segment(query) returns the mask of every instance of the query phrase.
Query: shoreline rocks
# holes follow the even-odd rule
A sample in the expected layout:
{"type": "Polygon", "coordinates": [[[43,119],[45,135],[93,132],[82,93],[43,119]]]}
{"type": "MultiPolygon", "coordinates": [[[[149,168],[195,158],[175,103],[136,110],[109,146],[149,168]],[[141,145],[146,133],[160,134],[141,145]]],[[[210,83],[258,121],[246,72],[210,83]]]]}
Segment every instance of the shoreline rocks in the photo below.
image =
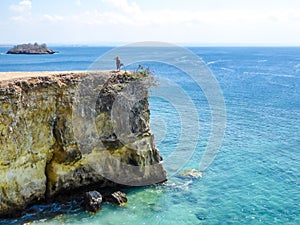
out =
{"type": "Polygon", "coordinates": [[[100,192],[93,190],[95,191],[89,191],[84,194],[84,201],[82,206],[86,211],[94,213],[102,209],[102,203],[105,202],[110,203],[117,206],[125,206],[128,200],[125,193],[120,191],[116,191],[111,193],[107,193],[101,194],[100,192]]]}
{"type": "Polygon", "coordinates": [[[84,207],[87,211],[91,212],[95,212],[101,209],[102,200],[102,196],[99,192],[95,191],[88,191],[90,192],[86,192],[84,198],[84,207]]]}
{"type": "Polygon", "coordinates": [[[195,169],[191,169],[183,171],[178,174],[179,176],[179,177],[183,178],[187,178],[198,179],[202,177],[203,175],[203,173],[195,169]]]}
{"type": "Polygon", "coordinates": [[[115,205],[122,206],[124,206],[127,202],[128,201],[125,193],[120,191],[115,191],[117,192],[114,192],[110,194],[105,195],[103,196],[104,200],[105,201],[111,203],[115,205]]]}

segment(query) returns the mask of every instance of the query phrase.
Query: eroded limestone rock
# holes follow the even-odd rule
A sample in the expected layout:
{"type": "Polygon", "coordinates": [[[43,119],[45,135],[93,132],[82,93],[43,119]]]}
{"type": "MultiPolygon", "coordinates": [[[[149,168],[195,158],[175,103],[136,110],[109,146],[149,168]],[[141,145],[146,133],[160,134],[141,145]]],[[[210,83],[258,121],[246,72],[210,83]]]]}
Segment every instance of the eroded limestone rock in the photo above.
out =
{"type": "Polygon", "coordinates": [[[120,184],[137,186],[166,181],[166,174],[161,164],[161,156],[155,146],[149,123],[148,84],[145,78],[132,74],[101,72],[67,72],[43,73],[39,74],[35,72],[31,77],[29,73],[24,73],[24,78],[12,79],[6,79],[10,76],[17,76],[13,73],[0,73],[0,154],[0,215],[10,214],[22,209],[34,201],[45,198],[51,198],[57,194],[92,184],[97,184],[99,188],[104,187],[116,186],[120,184]],[[7,78],[1,81],[1,77],[7,78]]]}
{"type": "Polygon", "coordinates": [[[113,204],[117,205],[122,206],[126,205],[127,201],[127,198],[125,193],[120,191],[115,191],[117,192],[114,192],[110,194],[104,196],[104,200],[113,204]]]}

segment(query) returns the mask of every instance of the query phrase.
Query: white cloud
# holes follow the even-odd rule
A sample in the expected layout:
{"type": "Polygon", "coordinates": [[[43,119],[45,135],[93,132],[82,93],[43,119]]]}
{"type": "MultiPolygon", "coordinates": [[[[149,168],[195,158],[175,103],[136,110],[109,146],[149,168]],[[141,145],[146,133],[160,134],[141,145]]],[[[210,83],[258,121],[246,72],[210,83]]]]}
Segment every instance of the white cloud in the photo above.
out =
{"type": "Polygon", "coordinates": [[[82,5],[81,0],[76,0],[75,3],[75,5],[80,7],[82,5]]]}
{"type": "Polygon", "coordinates": [[[11,17],[10,19],[15,22],[18,23],[27,23],[32,21],[31,11],[32,7],[32,2],[28,0],[23,0],[18,3],[19,4],[14,5],[10,5],[10,10],[16,13],[17,15],[11,17]]]}
{"type": "Polygon", "coordinates": [[[239,26],[243,28],[246,25],[260,26],[262,24],[273,23],[276,21],[286,22],[291,19],[295,22],[297,17],[299,19],[299,13],[295,9],[293,13],[289,11],[271,11],[267,12],[263,11],[251,10],[243,9],[245,10],[230,10],[226,9],[220,10],[211,10],[191,9],[187,10],[175,9],[148,10],[142,8],[134,2],[130,2],[127,0],[101,0],[112,8],[105,11],[95,9],[92,11],[88,11],[81,15],[73,16],[83,18],[78,20],[79,23],[85,23],[90,25],[95,24],[120,25],[124,26],[124,25],[137,27],[154,26],[164,26],[193,27],[200,27],[205,25],[217,28],[217,27],[228,26],[239,26]]]}
{"type": "Polygon", "coordinates": [[[126,0],[103,0],[103,2],[107,3],[114,7],[115,8],[120,10],[125,13],[132,14],[132,13],[137,14],[135,13],[140,14],[142,12],[139,6],[134,2],[131,3],[131,4],[126,0]]]}
{"type": "MultiPolygon", "coordinates": [[[[161,40],[173,42],[222,43],[251,43],[290,42],[299,43],[300,37],[300,32],[295,28],[300,27],[300,11],[296,9],[282,8],[284,9],[271,9],[267,11],[254,9],[215,9],[187,8],[183,10],[179,8],[169,9],[152,9],[144,8],[132,1],[128,0],[102,0],[105,4],[98,8],[92,8],[84,12],[71,14],[71,11],[67,14],[45,14],[41,16],[38,14],[30,15],[30,10],[32,6],[30,0],[21,0],[18,5],[10,6],[11,10],[15,11],[20,13],[12,19],[19,23],[30,20],[31,27],[45,26],[49,25],[49,31],[52,29],[60,29],[65,35],[67,41],[70,37],[78,40],[78,42],[93,39],[105,39],[115,41],[161,40]],[[78,31],[78,35],[71,34],[78,31]]],[[[75,0],[70,3],[73,7],[78,6],[84,3],[79,0],[75,0]]]]}
{"type": "MultiPolygon", "coordinates": [[[[130,8],[133,5],[129,5],[130,9],[122,8],[118,8],[118,10],[110,10],[102,11],[97,9],[93,11],[88,11],[81,15],[76,15],[76,24],[86,24],[90,27],[97,27],[100,33],[110,33],[112,39],[116,41],[119,40],[159,40],[175,42],[218,43],[263,43],[267,44],[278,43],[299,43],[300,36],[300,32],[294,28],[300,27],[300,11],[294,10],[275,10],[266,12],[247,9],[241,10],[209,10],[203,11],[198,9],[182,10],[147,10],[139,8],[130,8]],[[114,35],[113,30],[122,32],[122,36],[114,35]]],[[[111,2],[120,2],[127,7],[123,0],[108,0],[111,2]]]]}
{"type": "Polygon", "coordinates": [[[20,1],[17,5],[12,5],[10,6],[10,10],[18,12],[21,12],[30,11],[32,7],[32,2],[28,0],[24,0],[20,1]]]}
{"type": "Polygon", "coordinates": [[[13,21],[19,23],[23,23],[28,22],[28,19],[26,17],[22,16],[15,16],[10,19],[13,21]]]}
{"type": "Polygon", "coordinates": [[[42,17],[42,21],[48,21],[52,23],[59,22],[64,20],[64,17],[58,15],[54,15],[44,14],[42,17]]]}

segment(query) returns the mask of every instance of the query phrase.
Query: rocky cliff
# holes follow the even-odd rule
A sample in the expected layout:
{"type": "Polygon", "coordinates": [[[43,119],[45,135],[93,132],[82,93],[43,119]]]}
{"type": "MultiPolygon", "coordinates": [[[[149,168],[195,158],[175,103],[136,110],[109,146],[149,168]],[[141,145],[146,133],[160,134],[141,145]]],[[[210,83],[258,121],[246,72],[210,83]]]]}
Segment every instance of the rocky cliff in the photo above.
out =
{"type": "Polygon", "coordinates": [[[138,186],[162,182],[166,180],[166,174],[161,163],[161,156],[155,146],[153,136],[150,130],[149,121],[150,113],[148,99],[149,78],[143,74],[130,73],[96,72],[29,72],[27,73],[0,73],[0,155],[0,215],[12,214],[18,210],[22,210],[29,204],[41,199],[52,198],[58,194],[67,192],[75,189],[92,185],[99,187],[110,187],[118,185],[138,186]]]}

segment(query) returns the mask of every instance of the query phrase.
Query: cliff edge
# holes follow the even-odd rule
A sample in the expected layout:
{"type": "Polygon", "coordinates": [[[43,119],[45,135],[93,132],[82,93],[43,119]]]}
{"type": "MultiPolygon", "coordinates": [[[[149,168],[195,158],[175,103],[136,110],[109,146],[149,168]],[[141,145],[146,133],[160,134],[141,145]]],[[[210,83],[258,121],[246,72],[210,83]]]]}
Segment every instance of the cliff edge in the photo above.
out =
{"type": "Polygon", "coordinates": [[[41,199],[52,198],[58,194],[66,192],[91,185],[99,187],[112,187],[120,185],[139,186],[162,182],[166,180],[166,173],[161,163],[162,159],[155,145],[153,135],[150,130],[149,120],[150,114],[148,99],[149,79],[145,74],[101,71],[97,72],[74,72],[20,72],[0,73],[0,154],[0,215],[10,215],[41,199]]]}

